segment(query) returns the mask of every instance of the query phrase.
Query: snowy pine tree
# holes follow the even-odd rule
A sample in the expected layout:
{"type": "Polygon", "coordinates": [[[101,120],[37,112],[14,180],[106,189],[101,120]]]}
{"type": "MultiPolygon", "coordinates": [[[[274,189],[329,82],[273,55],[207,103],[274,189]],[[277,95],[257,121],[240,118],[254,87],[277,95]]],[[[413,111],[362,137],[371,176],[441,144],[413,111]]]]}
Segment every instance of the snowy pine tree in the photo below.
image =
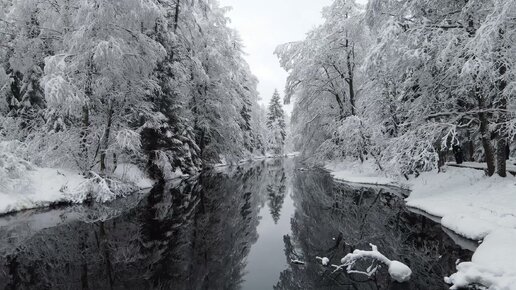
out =
{"type": "Polygon", "coordinates": [[[268,151],[274,154],[282,154],[284,149],[285,142],[286,136],[286,126],[283,107],[281,105],[279,92],[276,89],[275,91],[269,105],[266,125],[269,131],[268,142],[268,151]]]}

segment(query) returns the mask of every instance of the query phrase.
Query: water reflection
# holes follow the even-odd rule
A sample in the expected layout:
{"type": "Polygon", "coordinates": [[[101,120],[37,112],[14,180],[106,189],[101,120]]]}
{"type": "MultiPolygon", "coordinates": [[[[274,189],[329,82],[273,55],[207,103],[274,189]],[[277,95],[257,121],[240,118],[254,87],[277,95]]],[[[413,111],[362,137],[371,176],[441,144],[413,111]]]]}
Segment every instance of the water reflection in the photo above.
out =
{"type": "Polygon", "coordinates": [[[280,218],[281,214],[281,210],[285,199],[286,191],[286,177],[284,163],[284,159],[278,159],[273,162],[269,168],[269,178],[267,188],[266,188],[270,213],[275,223],[277,224],[280,218]]]}
{"type": "Polygon", "coordinates": [[[396,192],[392,193],[382,189],[353,187],[349,185],[333,183],[327,174],[314,172],[297,172],[295,179],[294,200],[297,208],[295,216],[291,220],[292,234],[284,237],[285,254],[288,261],[296,260],[309,261],[304,265],[291,264],[290,268],[282,272],[280,280],[274,289],[448,289],[441,278],[453,272],[457,258],[466,259],[471,258],[471,252],[461,249],[443,232],[440,225],[422,216],[414,214],[407,210],[396,192]],[[379,271],[377,275],[371,279],[357,274],[349,275],[342,272],[333,273],[333,269],[325,267],[317,263],[316,256],[327,257],[334,263],[338,263],[341,258],[355,249],[370,249],[369,243],[375,244],[388,257],[404,262],[413,269],[413,279],[408,283],[401,284],[392,282],[385,269],[379,271]]]}
{"type": "Polygon", "coordinates": [[[178,184],[159,184],[135,207],[118,216],[103,221],[89,222],[84,218],[27,233],[26,238],[14,244],[8,242],[19,234],[20,225],[9,224],[0,228],[1,243],[0,262],[0,289],[222,289],[240,289],[245,266],[245,258],[258,237],[256,229],[258,223],[257,212],[261,201],[256,192],[261,192],[267,178],[264,163],[247,168],[240,168],[231,173],[219,172],[210,172],[178,184]]]}
{"type": "Polygon", "coordinates": [[[379,195],[376,189],[355,188],[334,184],[328,174],[317,171],[295,171],[293,161],[280,159],[233,168],[229,171],[210,171],[179,183],[160,183],[147,194],[137,195],[106,206],[94,205],[24,213],[0,219],[0,289],[272,289],[447,289],[442,283],[442,277],[452,272],[457,258],[467,259],[472,254],[457,247],[438,225],[424,217],[408,212],[403,206],[402,201],[393,194],[385,192],[379,195]],[[315,256],[327,256],[335,262],[355,248],[366,248],[369,242],[375,243],[387,256],[407,263],[414,271],[414,280],[409,284],[393,284],[383,270],[371,281],[362,277],[335,273],[317,263],[315,256]],[[294,264],[292,260],[306,261],[304,265],[294,264]]]}

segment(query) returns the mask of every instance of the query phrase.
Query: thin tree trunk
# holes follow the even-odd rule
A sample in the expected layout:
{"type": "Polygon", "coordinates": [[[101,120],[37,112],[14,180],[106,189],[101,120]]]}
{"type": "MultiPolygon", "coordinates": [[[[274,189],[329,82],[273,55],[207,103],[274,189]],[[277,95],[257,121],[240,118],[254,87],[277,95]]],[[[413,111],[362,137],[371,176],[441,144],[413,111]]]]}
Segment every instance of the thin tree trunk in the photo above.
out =
{"type": "Polygon", "coordinates": [[[487,175],[492,176],[495,172],[495,162],[494,149],[493,145],[490,140],[489,123],[486,113],[479,113],[481,139],[485,154],[485,157],[487,165],[487,175]]]}
{"type": "Polygon", "coordinates": [[[506,149],[507,142],[505,138],[502,136],[503,137],[499,137],[497,144],[496,156],[497,170],[498,175],[502,177],[506,177],[507,175],[506,162],[507,158],[506,149]]]}
{"type": "Polygon", "coordinates": [[[467,141],[468,155],[468,161],[472,162],[476,161],[474,159],[474,150],[475,152],[474,142],[471,136],[471,134],[469,130],[467,132],[468,143],[467,141]]]}
{"type": "Polygon", "coordinates": [[[335,93],[334,95],[339,107],[339,112],[340,120],[346,119],[345,118],[345,111],[344,104],[342,100],[339,95],[340,94],[335,93]]]}
{"type": "Polygon", "coordinates": [[[85,172],[88,168],[88,151],[87,142],[88,130],[90,125],[89,114],[89,109],[87,105],[85,104],[82,109],[82,126],[80,136],[81,141],[80,148],[80,158],[81,166],[84,166],[84,170],[85,172]]]}
{"type": "MultiPolygon", "coordinates": [[[[503,177],[507,176],[506,168],[507,152],[507,141],[508,137],[506,131],[506,123],[508,119],[506,111],[507,109],[507,101],[504,96],[499,96],[498,109],[500,110],[497,121],[498,125],[497,131],[497,135],[496,154],[497,172],[499,176],[503,177]]],[[[501,95],[506,86],[506,81],[501,81],[499,94],[501,95]]]]}
{"type": "Polygon", "coordinates": [[[109,146],[109,139],[111,131],[112,123],[113,110],[112,106],[113,106],[111,101],[109,101],[108,109],[107,114],[107,122],[103,137],[101,146],[100,163],[100,169],[101,173],[104,173],[107,167],[106,164],[107,150],[109,146]]]}
{"type": "Polygon", "coordinates": [[[174,19],[174,33],[176,33],[178,28],[179,21],[180,7],[180,0],[177,0],[176,3],[174,19]]]}
{"type": "MultiPolygon", "coordinates": [[[[351,115],[354,116],[356,115],[355,99],[354,80],[354,62],[353,64],[354,58],[354,47],[352,47],[350,52],[348,50],[347,57],[348,77],[347,81],[349,90],[349,97],[351,109],[351,115]]],[[[348,41],[347,39],[346,42],[348,41]]]]}
{"type": "MultiPolygon", "coordinates": [[[[502,55],[501,48],[497,51],[501,54],[499,56],[498,69],[499,79],[497,83],[498,88],[497,97],[499,100],[496,104],[499,110],[497,124],[498,122],[497,135],[497,147],[496,158],[497,172],[499,176],[503,177],[507,177],[506,166],[507,154],[506,149],[508,136],[506,132],[506,122],[508,121],[508,117],[506,112],[507,108],[507,100],[504,95],[504,92],[507,86],[507,81],[505,80],[505,76],[507,71],[507,67],[503,60],[502,55]]],[[[503,39],[505,35],[505,31],[503,29],[499,29],[499,35],[500,39],[503,39]]]]}

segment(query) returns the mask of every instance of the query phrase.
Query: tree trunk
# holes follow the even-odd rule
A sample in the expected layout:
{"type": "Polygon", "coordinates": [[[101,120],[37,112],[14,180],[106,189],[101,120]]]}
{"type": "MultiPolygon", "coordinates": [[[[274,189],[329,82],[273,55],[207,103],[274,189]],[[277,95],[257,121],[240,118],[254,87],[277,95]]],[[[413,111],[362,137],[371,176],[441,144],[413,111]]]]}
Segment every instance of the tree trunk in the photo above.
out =
{"type": "Polygon", "coordinates": [[[83,171],[85,171],[84,173],[89,169],[88,162],[88,151],[87,142],[88,130],[90,125],[89,114],[89,109],[87,105],[85,104],[82,109],[82,126],[80,136],[81,141],[80,146],[80,158],[81,166],[84,166],[83,171]]]}
{"type": "MultiPolygon", "coordinates": [[[[497,121],[498,125],[497,132],[497,150],[496,154],[497,172],[499,176],[503,177],[507,177],[506,166],[507,154],[506,150],[508,137],[506,125],[508,118],[506,110],[507,110],[507,100],[504,94],[507,84],[505,77],[507,71],[507,67],[503,60],[502,49],[501,47],[496,51],[499,53],[497,62],[498,66],[498,75],[499,79],[497,82],[497,89],[498,87],[497,96],[498,102],[495,102],[499,111],[497,121]]],[[[499,31],[499,36],[502,41],[505,37],[505,32],[502,28],[499,31]]]]}
{"type": "Polygon", "coordinates": [[[507,147],[508,141],[508,137],[506,125],[508,118],[506,110],[507,110],[507,101],[503,95],[497,105],[500,112],[499,111],[497,120],[498,126],[497,133],[496,156],[496,160],[497,174],[502,177],[506,177],[507,175],[506,163],[508,158],[507,147]]]}
{"type": "Polygon", "coordinates": [[[485,154],[486,164],[487,162],[487,175],[492,176],[495,172],[495,161],[494,150],[493,146],[491,142],[489,128],[489,122],[486,113],[482,112],[483,113],[479,113],[481,139],[485,154]]]}
{"type": "Polygon", "coordinates": [[[472,139],[471,134],[469,130],[467,132],[467,140],[468,138],[467,145],[468,157],[468,161],[472,162],[476,161],[474,159],[474,152],[475,150],[473,138],[472,139]]]}
{"type": "Polygon", "coordinates": [[[339,108],[339,112],[340,120],[346,119],[345,118],[345,111],[344,104],[342,100],[339,95],[335,93],[334,95],[338,104],[339,108]]]}
{"type": "Polygon", "coordinates": [[[446,164],[447,158],[447,152],[442,150],[441,150],[440,146],[437,148],[436,148],[438,152],[438,172],[442,172],[442,166],[443,168],[446,164]]]}
{"type": "Polygon", "coordinates": [[[498,175],[502,177],[506,177],[507,176],[506,165],[507,156],[506,151],[506,146],[507,142],[505,138],[502,136],[503,137],[499,137],[499,139],[497,143],[496,159],[497,167],[497,171],[498,175]]]}
{"type": "Polygon", "coordinates": [[[347,81],[349,90],[349,97],[351,109],[351,114],[352,116],[356,116],[355,98],[354,81],[354,51],[354,47],[351,47],[351,50],[348,50],[347,57],[348,77],[347,81]]]}
{"type": "Polygon", "coordinates": [[[453,149],[454,159],[455,157],[456,164],[462,164],[464,160],[464,156],[463,154],[462,147],[459,145],[454,145],[452,149],[453,149]]]}
{"type": "Polygon", "coordinates": [[[107,169],[106,162],[107,152],[109,145],[109,139],[111,131],[112,123],[113,110],[113,106],[111,101],[109,101],[108,109],[107,114],[107,122],[103,138],[101,142],[100,163],[100,169],[101,173],[105,173],[106,167],[107,169]]]}
{"type": "Polygon", "coordinates": [[[179,21],[180,7],[180,0],[177,0],[176,3],[174,19],[174,33],[176,33],[178,28],[179,21]]]}

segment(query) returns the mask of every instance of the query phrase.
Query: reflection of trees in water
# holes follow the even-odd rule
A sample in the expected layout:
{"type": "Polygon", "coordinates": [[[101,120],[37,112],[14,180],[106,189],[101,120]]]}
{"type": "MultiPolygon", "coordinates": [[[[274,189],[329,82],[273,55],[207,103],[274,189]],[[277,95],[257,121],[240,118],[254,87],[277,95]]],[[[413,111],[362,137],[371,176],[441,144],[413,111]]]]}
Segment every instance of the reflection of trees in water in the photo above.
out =
{"type": "Polygon", "coordinates": [[[279,221],[281,215],[281,211],[284,201],[286,193],[286,177],[283,159],[275,159],[274,162],[267,165],[268,175],[268,184],[266,188],[268,201],[268,205],[270,210],[270,213],[275,223],[279,221]]]}
{"type": "MultiPolygon", "coordinates": [[[[2,251],[6,256],[0,255],[0,289],[7,289],[184,289],[238,289],[241,284],[245,261],[251,246],[259,238],[256,231],[260,198],[256,193],[262,191],[267,177],[263,164],[247,169],[241,168],[230,174],[216,173],[204,174],[175,186],[168,184],[159,184],[152,191],[137,207],[107,221],[91,223],[73,222],[39,231],[8,251],[2,251]]],[[[13,246],[5,243],[0,248],[13,246]]]]}
{"type": "MultiPolygon", "coordinates": [[[[241,285],[246,256],[257,239],[258,211],[267,202],[275,221],[279,217],[290,179],[291,164],[276,160],[249,168],[232,169],[232,173],[206,173],[178,184],[159,184],[134,209],[122,211],[116,207],[112,218],[99,222],[68,222],[28,234],[22,229],[0,228],[0,289],[238,289],[241,285]]],[[[422,217],[408,213],[403,207],[402,201],[390,194],[378,195],[376,190],[354,188],[334,184],[329,175],[311,171],[296,173],[294,181],[294,199],[297,209],[294,217],[291,221],[292,235],[283,237],[287,261],[298,260],[307,261],[305,265],[292,265],[282,273],[276,289],[446,289],[446,285],[435,285],[454,270],[456,258],[469,259],[469,253],[458,250],[437,225],[422,217]],[[332,273],[332,269],[322,267],[314,257],[325,256],[336,262],[347,253],[356,248],[366,249],[371,241],[387,256],[407,263],[415,273],[411,284],[399,285],[391,282],[383,268],[372,282],[360,276],[332,273]]],[[[83,218],[93,221],[104,215],[91,210],[91,215],[83,218]]]]}
{"type": "Polygon", "coordinates": [[[448,289],[441,279],[454,271],[456,257],[467,258],[472,254],[459,249],[448,236],[444,234],[440,226],[422,217],[408,212],[404,207],[403,200],[390,193],[378,194],[378,189],[356,188],[342,184],[336,185],[327,174],[310,173],[297,173],[294,184],[294,200],[297,206],[295,216],[291,222],[293,235],[284,237],[287,260],[296,259],[307,261],[305,265],[291,265],[290,269],[283,272],[275,289],[448,289]],[[332,273],[333,269],[322,267],[315,258],[316,256],[327,257],[334,263],[338,263],[343,256],[357,248],[369,249],[369,243],[376,244],[386,256],[403,262],[410,266],[414,272],[413,278],[410,283],[400,284],[391,281],[385,268],[370,280],[361,275],[348,275],[341,272],[332,273]]]}

